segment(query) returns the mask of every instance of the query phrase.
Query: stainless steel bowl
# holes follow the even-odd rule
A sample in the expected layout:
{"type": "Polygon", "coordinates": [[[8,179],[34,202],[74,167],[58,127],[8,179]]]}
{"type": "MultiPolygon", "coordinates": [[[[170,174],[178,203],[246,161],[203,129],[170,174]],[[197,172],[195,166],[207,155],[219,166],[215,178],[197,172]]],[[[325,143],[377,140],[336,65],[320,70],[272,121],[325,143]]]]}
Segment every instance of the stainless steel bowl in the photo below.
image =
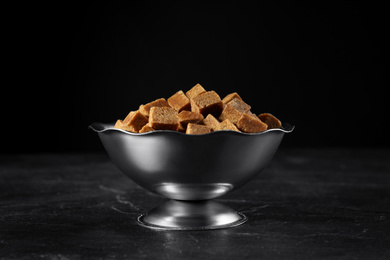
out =
{"type": "Polygon", "coordinates": [[[141,216],[138,220],[142,225],[154,228],[169,229],[208,229],[235,226],[246,221],[246,217],[223,206],[216,206],[215,202],[206,201],[223,195],[243,185],[252,179],[265,168],[274,155],[285,133],[293,132],[294,127],[284,123],[281,129],[272,129],[259,133],[250,134],[231,131],[221,131],[198,135],[188,135],[183,133],[166,130],[155,131],[139,134],[116,129],[113,124],[94,123],[89,127],[99,134],[101,140],[111,159],[126,176],[142,187],[152,192],[173,200],[165,203],[156,208],[147,214],[141,216]],[[210,205],[214,205],[214,210],[210,210],[210,205]],[[215,217],[218,213],[220,217],[215,217]]]}

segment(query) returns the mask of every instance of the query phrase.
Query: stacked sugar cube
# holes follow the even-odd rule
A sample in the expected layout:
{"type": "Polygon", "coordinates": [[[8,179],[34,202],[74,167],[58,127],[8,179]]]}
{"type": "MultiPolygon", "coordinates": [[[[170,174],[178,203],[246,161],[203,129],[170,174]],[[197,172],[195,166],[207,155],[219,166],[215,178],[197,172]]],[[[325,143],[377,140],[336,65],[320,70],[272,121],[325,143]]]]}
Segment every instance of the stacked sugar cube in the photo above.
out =
{"type": "Polygon", "coordinates": [[[281,127],[281,122],[272,115],[267,113],[256,115],[251,112],[251,106],[245,103],[239,95],[235,92],[228,95],[221,100],[220,96],[214,91],[206,91],[199,83],[185,93],[181,90],[177,92],[166,100],[165,98],[161,98],[147,104],[142,104],[137,111],[131,111],[124,120],[118,119],[115,125],[116,128],[136,133],[142,133],[157,130],[170,130],[182,132],[188,134],[203,134],[223,130],[230,130],[248,133],[255,133],[264,131],[268,129],[281,127]]]}

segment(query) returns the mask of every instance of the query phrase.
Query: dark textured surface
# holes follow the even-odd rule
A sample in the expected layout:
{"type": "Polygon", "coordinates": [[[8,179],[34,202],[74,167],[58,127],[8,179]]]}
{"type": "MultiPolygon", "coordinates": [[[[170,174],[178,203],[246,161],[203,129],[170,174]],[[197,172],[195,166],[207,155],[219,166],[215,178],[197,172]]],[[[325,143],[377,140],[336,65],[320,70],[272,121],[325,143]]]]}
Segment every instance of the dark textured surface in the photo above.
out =
{"type": "Polygon", "coordinates": [[[135,220],[138,215],[161,203],[164,199],[144,191],[122,175],[105,154],[17,155],[0,157],[0,258],[7,259],[83,259],[87,258],[96,259],[124,258],[133,259],[273,259],[300,258],[390,259],[390,150],[308,149],[281,149],[267,169],[247,185],[217,200],[245,213],[249,218],[248,223],[235,228],[210,231],[157,231],[140,227],[135,220]]]}

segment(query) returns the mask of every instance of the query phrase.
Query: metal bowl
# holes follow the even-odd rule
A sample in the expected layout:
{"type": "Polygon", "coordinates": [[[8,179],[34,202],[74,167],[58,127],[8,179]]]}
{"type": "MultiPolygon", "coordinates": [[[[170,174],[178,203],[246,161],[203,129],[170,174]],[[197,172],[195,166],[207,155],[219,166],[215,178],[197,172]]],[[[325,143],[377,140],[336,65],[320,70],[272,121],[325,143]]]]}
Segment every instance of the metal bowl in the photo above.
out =
{"type": "MultiPolygon", "coordinates": [[[[285,133],[293,132],[294,127],[284,123],[282,128],[251,134],[232,131],[220,131],[199,135],[190,135],[174,131],[162,130],[144,133],[133,133],[114,128],[113,124],[94,123],[89,127],[99,134],[101,140],[111,159],[128,178],[149,191],[173,200],[155,209],[139,218],[140,223],[148,227],[168,229],[206,229],[234,226],[246,221],[246,217],[240,214],[221,206],[221,217],[217,217],[215,221],[207,218],[220,214],[210,209],[210,203],[205,200],[214,199],[240,187],[252,179],[265,168],[274,155],[285,133]],[[192,206],[196,208],[197,213],[202,205],[205,213],[194,216],[192,206]],[[178,215],[183,218],[195,219],[192,221],[177,220],[178,215]],[[169,223],[162,221],[170,218],[169,223]],[[223,217],[231,214],[231,217],[223,217]],[[188,217],[184,212],[189,213],[188,217]],[[176,214],[178,210],[181,214],[176,214]]],[[[219,207],[214,205],[214,209],[219,207]]]]}

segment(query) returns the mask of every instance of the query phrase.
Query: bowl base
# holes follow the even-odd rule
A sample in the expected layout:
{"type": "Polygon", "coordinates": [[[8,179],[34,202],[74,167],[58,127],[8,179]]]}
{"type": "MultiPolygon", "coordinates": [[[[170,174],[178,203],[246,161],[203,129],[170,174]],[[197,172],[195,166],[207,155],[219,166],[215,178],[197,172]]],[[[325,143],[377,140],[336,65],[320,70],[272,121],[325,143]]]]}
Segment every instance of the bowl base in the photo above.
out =
{"type": "Polygon", "coordinates": [[[137,222],[142,226],[153,229],[164,230],[207,230],[229,228],[243,224],[247,221],[247,217],[243,214],[234,210],[226,205],[212,200],[196,201],[187,201],[169,200],[154,208],[149,212],[138,217],[137,222]]]}

